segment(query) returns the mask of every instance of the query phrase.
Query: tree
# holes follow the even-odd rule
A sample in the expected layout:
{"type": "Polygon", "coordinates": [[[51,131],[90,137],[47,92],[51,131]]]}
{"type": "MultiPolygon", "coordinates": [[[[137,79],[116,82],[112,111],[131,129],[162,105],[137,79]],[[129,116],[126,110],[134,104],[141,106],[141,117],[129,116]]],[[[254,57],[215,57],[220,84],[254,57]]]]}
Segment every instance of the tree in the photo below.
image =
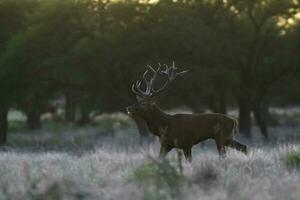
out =
{"type": "Polygon", "coordinates": [[[0,92],[2,97],[0,101],[0,145],[6,144],[7,136],[8,122],[7,117],[9,109],[20,97],[20,95],[22,92],[23,85],[22,76],[16,68],[11,68],[3,61],[2,57],[6,52],[7,46],[12,37],[20,32],[25,29],[25,22],[28,16],[37,6],[37,1],[33,0],[9,0],[11,1],[4,0],[0,0],[0,25],[1,23],[0,32],[0,79],[0,92]]]}
{"type": "Polygon", "coordinates": [[[234,45],[238,46],[240,53],[236,55],[237,61],[236,69],[239,74],[239,78],[237,87],[235,93],[239,106],[239,113],[240,131],[250,138],[250,132],[251,128],[250,121],[250,114],[252,110],[263,135],[268,138],[267,125],[267,118],[268,92],[271,86],[280,78],[288,73],[293,72],[293,67],[289,61],[282,62],[285,50],[282,50],[282,45],[281,41],[284,35],[280,35],[285,28],[278,26],[278,22],[279,18],[289,18],[293,16],[299,8],[299,3],[295,1],[272,0],[266,1],[249,0],[247,1],[230,1],[224,4],[225,8],[232,11],[232,15],[236,17],[228,16],[226,18],[231,28],[232,37],[231,38],[234,45]]]}

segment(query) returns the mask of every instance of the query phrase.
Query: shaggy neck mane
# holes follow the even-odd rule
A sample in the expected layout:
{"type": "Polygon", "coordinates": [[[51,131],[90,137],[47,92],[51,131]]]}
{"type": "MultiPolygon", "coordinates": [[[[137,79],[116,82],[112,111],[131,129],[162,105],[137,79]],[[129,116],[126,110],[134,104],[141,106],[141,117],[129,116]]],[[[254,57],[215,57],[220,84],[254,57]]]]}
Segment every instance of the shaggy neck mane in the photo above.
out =
{"type": "Polygon", "coordinates": [[[148,126],[150,131],[154,134],[158,136],[160,136],[159,130],[160,128],[164,128],[169,125],[169,115],[167,114],[157,106],[156,105],[156,109],[148,115],[146,116],[144,120],[145,120],[148,126]]]}

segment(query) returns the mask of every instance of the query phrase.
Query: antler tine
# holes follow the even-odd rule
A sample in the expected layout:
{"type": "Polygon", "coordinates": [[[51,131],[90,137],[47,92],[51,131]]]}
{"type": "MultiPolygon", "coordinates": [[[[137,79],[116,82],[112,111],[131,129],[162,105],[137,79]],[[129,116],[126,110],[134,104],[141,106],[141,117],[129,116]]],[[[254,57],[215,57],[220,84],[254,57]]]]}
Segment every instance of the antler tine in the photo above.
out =
{"type": "Polygon", "coordinates": [[[161,71],[158,72],[161,74],[167,75],[167,80],[164,85],[160,89],[156,90],[153,89],[153,93],[157,93],[155,94],[162,92],[169,84],[171,82],[177,78],[178,76],[182,76],[187,72],[188,72],[187,70],[180,72],[177,73],[176,70],[179,69],[175,66],[175,62],[173,60],[172,66],[167,66],[169,65],[164,64],[165,69],[161,71]]]}
{"type": "MultiPolygon", "coordinates": [[[[157,70],[154,70],[154,72],[155,72],[153,77],[152,78],[152,85],[154,84],[153,83],[158,73],[159,74],[164,74],[166,73],[167,75],[168,71],[166,67],[166,70],[162,71],[161,72],[161,67],[162,67],[160,63],[158,63],[159,66],[157,70]]],[[[165,89],[168,84],[169,80],[167,80],[162,87],[156,90],[155,90],[153,86],[152,87],[152,90],[151,88],[153,95],[156,95],[165,89]]]]}
{"type": "Polygon", "coordinates": [[[141,82],[139,81],[135,82],[137,83],[133,83],[131,88],[133,93],[140,96],[143,95],[144,95],[144,93],[140,88],[140,86],[141,82]]]}
{"type": "Polygon", "coordinates": [[[145,83],[146,88],[144,92],[140,87],[141,85],[141,81],[137,81],[132,87],[135,94],[141,95],[145,97],[150,97],[154,94],[152,93],[153,89],[153,85],[154,81],[156,78],[158,71],[159,73],[160,68],[157,70],[153,69],[153,67],[149,65],[147,65],[147,68],[150,68],[146,70],[143,75],[143,79],[145,83]],[[152,77],[148,81],[147,74],[149,73],[149,69],[154,73],[152,77]]]}
{"type": "Polygon", "coordinates": [[[177,73],[176,70],[179,69],[175,66],[175,62],[173,60],[172,66],[169,66],[165,64],[164,67],[165,65],[165,70],[160,73],[167,75],[170,82],[174,80],[176,80],[174,79],[178,76],[181,76],[187,72],[188,72],[187,70],[180,72],[177,73]]]}
{"type": "Polygon", "coordinates": [[[178,69],[175,65],[175,61],[173,59],[172,63],[172,67],[174,70],[178,69]]]}
{"type": "Polygon", "coordinates": [[[183,76],[186,72],[187,74],[188,70],[185,70],[176,74],[178,76],[183,76]]]}
{"type": "Polygon", "coordinates": [[[149,94],[148,89],[149,85],[148,87],[148,83],[145,78],[146,84],[146,86],[147,88],[145,92],[140,88],[141,84],[141,81],[137,81],[135,85],[135,87],[139,93],[141,95],[145,97],[147,97],[149,94]]]}
{"type": "Polygon", "coordinates": [[[135,86],[136,88],[136,83],[133,83],[131,88],[133,93],[137,95],[141,95],[137,90],[136,92],[135,86]]]}
{"type": "MultiPolygon", "coordinates": [[[[149,70],[146,70],[143,75],[143,78],[145,82],[146,86],[146,88],[145,92],[143,92],[145,96],[150,96],[151,94],[152,80],[151,78],[149,82],[147,78],[147,72],[148,74],[149,70]]],[[[152,71],[152,69],[155,70],[150,66],[149,66],[151,69],[152,71]]]]}
{"type": "Polygon", "coordinates": [[[170,81],[166,81],[165,83],[160,89],[156,90],[153,88],[152,89],[153,93],[157,94],[161,92],[165,89],[169,82],[170,81]]]}
{"type": "Polygon", "coordinates": [[[169,65],[164,64],[165,68],[165,70],[161,71],[161,74],[164,74],[168,76],[168,80],[171,81],[173,80],[174,72],[176,70],[171,70],[175,68],[171,67],[167,66],[169,65]]]}
{"type": "Polygon", "coordinates": [[[137,95],[141,97],[148,98],[152,97],[163,91],[168,85],[171,82],[178,76],[181,76],[187,72],[188,71],[184,71],[177,73],[176,70],[175,63],[174,60],[171,66],[166,65],[162,65],[166,68],[163,70],[161,70],[162,66],[159,62],[158,64],[159,66],[156,70],[150,65],[145,66],[147,67],[147,68],[143,75],[143,79],[145,83],[145,91],[144,91],[140,88],[141,84],[140,80],[136,82],[136,83],[132,85],[132,91],[137,95]],[[157,77],[157,74],[162,74],[167,75],[167,80],[162,87],[156,90],[154,88],[154,83],[157,77]],[[150,70],[153,74],[149,80],[149,76],[147,79],[147,74],[148,74],[150,70]]]}
{"type": "Polygon", "coordinates": [[[153,67],[150,65],[145,66],[148,67],[152,72],[156,72],[155,68],[154,70],[153,67]]]}
{"type": "Polygon", "coordinates": [[[145,96],[145,93],[140,89],[141,81],[137,81],[136,83],[132,84],[132,92],[138,96],[140,97],[145,96]]]}
{"type": "Polygon", "coordinates": [[[149,88],[148,86],[147,89],[150,95],[152,96],[155,92],[155,89],[154,91],[153,85],[158,73],[160,73],[161,66],[159,63],[159,66],[157,70],[156,70],[151,66],[149,65],[146,67],[150,68],[150,69],[153,73],[153,75],[150,80],[151,81],[146,80],[146,77],[144,77],[145,81],[149,84],[149,88]]]}

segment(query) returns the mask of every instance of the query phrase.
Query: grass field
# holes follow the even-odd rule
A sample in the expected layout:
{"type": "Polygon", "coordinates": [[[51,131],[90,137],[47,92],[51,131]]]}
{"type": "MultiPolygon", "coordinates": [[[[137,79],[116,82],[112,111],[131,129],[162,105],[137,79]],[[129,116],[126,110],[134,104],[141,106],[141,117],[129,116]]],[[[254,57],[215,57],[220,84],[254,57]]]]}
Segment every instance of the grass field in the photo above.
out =
{"type": "Polygon", "coordinates": [[[47,123],[41,131],[31,132],[24,130],[19,122],[11,123],[8,146],[2,148],[0,154],[0,199],[25,200],[38,199],[43,200],[70,199],[141,200],[178,199],[225,200],[254,199],[261,200],[276,199],[280,200],[284,199],[295,200],[300,198],[300,126],[287,127],[287,126],[270,128],[271,141],[265,144],[255,128],[253,141],[247,141],[240,137],[238,139],[248,144],[250,152],[248,156],[229,149],[226,159],[219,159],[213,142],[209,141],[202,145],[195,146],[193,150],[193,160],[192,164],[183,161],[183,173],[179,172],[179,165],[176,152],[172,151],[168,156],[167,160],[159,162],[155,159],[158,153],[159,144],[156,140],[149,144],[141,145],[137,132],[132,121],[121,115],[107,115],[100,118],[97,123],[92,126],[81,128],[50,123],[47,123]]]}

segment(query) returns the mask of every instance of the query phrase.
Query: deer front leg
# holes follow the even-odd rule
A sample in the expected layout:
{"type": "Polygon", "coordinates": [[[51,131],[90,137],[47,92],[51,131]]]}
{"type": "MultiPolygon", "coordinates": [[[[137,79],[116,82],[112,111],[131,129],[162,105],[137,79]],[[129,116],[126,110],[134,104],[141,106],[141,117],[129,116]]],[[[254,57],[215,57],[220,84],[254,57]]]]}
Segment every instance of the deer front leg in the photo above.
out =
{"type": "Polygon", "coordinates": [[[161,159],[165,158],[167,154],[171,149],[172,148],[162,145],[161,144],[159,155],[159,159],[161,159]]]}
{"type": "Polygon", "coordinates": [[[172,148],[168,143],[165,132],[168,129],[160,129],[161,136],[160,137],[160,141],[161,145],[159,155],[159,159],[161,159],[165,158],[167,154],[172,148]]]}
{"type": "Polygon", "coordinates": [[[184,150],[184,154],[186,159],[188,162],[192,162],[192,154],[190,146],[189,148],[185,148],[184,150]]]}

